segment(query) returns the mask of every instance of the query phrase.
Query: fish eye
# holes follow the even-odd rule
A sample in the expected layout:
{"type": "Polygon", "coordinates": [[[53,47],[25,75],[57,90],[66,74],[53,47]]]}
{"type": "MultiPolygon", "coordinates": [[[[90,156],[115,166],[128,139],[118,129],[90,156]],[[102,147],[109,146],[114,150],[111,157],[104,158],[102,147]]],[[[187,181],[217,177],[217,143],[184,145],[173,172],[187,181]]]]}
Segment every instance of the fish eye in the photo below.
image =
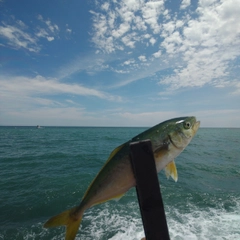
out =
{"type": "Polygon", "coordinates": [[[189,122],[184,122],[184,127],[185,129],[189,129],[191,127],[191,123],[189,122]]]}

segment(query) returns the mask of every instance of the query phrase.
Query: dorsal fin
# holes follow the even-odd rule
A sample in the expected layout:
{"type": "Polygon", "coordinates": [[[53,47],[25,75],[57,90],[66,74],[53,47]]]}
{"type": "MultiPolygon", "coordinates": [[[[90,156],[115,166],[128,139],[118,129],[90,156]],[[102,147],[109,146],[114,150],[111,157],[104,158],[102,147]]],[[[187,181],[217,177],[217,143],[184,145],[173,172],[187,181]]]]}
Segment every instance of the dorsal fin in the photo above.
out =
{"type": "Polygon", "coordinates": [[[113,157],[113,155],[114,157],[116,153],[121,150],[121,148],[126,144],[123,144],[119,146],[114,149],[111,153],[107,161],[106,162],[106,163],[112,159],[113,157]]]}
{"type": "Polygon", "coordinates": [[[89,186],[83,197],[83,200],[87,195],[88,194],[90,187],[91,189],[93,182],[94,184],[95,179],[97,178],[101,171],[106,165],[116,154],[116,153],[120,151],[125,144],[125,143],[121,145],[114,149],[111,153],[108,159],[105,163],[101,170],[99,171],[98,175],[97,175],[89,186]]]}
{"type": "Polygon", "coordinates": [[[165,168],[165,173],[168,179],[170,176],[175,180],[173,181],[177,182],[178,178],[177,170],[174,160],[170,162],[165,168]]]}

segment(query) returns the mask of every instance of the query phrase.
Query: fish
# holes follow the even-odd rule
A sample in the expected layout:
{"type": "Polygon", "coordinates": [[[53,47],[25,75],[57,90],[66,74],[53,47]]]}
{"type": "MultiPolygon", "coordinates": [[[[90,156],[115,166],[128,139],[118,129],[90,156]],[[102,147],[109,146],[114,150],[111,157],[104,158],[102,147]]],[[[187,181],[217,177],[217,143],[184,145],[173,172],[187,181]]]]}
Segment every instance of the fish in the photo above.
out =
{"type": "Polygon", "coordinates": [[[149,139],[152,144],[152,149],[157,171],[158,173],[164,168],[167,178],[172,177],[176,182],[178,179],[178,175],[174,159],[181,153],[190,142],[196,133],[200,125],[200,121],[197,121],[195,116],[191,116],[189,117],[181,117],[167,120],[141,133],[113,150],[105,164],[87,189],[79,205],[72,208],[52,217],[44,224],[44,228],[56,227],[61,226],[65,226],[66,228],[65,240],[74,240],[77,234],[85,211],[93,206],[107,201],[113,199],[122,197],[130,188],[136,186],[136,182],[132,168],[130,157],[130,143],[149,139]]]}

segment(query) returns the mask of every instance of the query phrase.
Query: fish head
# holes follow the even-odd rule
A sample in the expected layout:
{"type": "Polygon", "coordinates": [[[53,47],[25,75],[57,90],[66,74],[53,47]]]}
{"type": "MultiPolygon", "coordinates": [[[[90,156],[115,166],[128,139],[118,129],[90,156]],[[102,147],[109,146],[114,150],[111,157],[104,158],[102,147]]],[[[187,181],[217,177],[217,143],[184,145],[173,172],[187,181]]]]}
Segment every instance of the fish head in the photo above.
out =
{"type": "Polygon", "coordinates": [[[176,118],[168,120],[157,125],[149,132],[149,139],[151,139],[157,170],[157,172],[165,168],[167,176],[172,176],[175,181],[177,181],[177,172],[174,160],[185,148],[190,142],[196,133],[200,125],[200,121],[197,121],[195,117],[179,117],[181,118],[176,118]]]}
{"type": "MultiPolygon", "coordinates": [[[[182,151],[189,143],[196,133],[200,125],[200,122],[196,120],[196,117],[193,116],[189,117],[183,117],[171,119],[163,122],[147,130],[133,138],[132,141],[140,141],[150,139],[152,143],[153,151],[154,152],[169,150],[172,146],[177,149],[182,151]]],[[[180,151],[175,151],[178,152],[180,151]]]]}
{"type": "Polygon", "coordinates": [[[198,121],[197,122],[196,117],[191,116],[193,117],[184,117],[176,119],[172,119],[171,122],[171,124],[169,124],[169,130],[168,137],[173,146],[180,149],[184,149],[189,143],[192,139],[196,133],[200,125],[200,121],[198,121]]]}

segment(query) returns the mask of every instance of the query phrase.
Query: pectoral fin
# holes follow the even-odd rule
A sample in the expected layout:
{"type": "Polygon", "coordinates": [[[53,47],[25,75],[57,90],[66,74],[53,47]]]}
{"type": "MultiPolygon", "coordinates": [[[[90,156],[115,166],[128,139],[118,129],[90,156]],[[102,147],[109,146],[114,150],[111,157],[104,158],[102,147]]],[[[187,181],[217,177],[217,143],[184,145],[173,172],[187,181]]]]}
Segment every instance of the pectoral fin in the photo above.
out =
{"type": "Polygon", "coordinates": [[[168,179],[170,176],[175,180],[173,181],[177,182],[178,178],[178,176],[176,166],[174,160],[168,164],[165,168],[165,173],[168,179]]]}

